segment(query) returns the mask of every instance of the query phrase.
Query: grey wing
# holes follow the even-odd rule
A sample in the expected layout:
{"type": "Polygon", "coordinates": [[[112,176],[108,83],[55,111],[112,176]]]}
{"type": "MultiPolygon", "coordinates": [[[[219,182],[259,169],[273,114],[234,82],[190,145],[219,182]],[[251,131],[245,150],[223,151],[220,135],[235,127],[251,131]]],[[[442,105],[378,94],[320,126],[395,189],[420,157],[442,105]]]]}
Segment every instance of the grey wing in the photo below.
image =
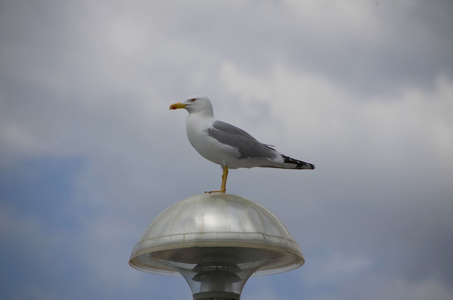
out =
{"type": "Polygon", "coordinates": [[[230,124],[220,121],[216,121],[211,128],[207,130],[208,134],[216,139],[220,142],[231,146],[237,148],[242,157],[239,158],[275,158],[279,155],[274,149],[267,145],[261,143],[249,134],[243,130],[230,124]]]}

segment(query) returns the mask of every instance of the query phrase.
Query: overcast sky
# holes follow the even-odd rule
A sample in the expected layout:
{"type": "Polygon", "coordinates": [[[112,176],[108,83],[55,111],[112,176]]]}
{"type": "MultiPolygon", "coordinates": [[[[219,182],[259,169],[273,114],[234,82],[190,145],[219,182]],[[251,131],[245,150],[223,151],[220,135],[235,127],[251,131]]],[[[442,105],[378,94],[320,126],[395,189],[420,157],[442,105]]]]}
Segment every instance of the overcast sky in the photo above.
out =
{"type": "Polygon", "coordinates": [[[316,171],[293,171],[269,169],[242,169],[229,172],[228,192],[255,200],[276,214],[301,246],[307,263],[302,268],[277,275],[250,278],[245,287],[241,298],[266,300],[289,299],[323,300],[380,299],[444,300],[453,298],[453,2],[445,0],[251,1],[27,1],[3,0],[0,5],[0,292],[3,299],[191,299],[190,289],[182,277],[168,277],[140,272],[127,265],[131,251],[150,222],[163,210],[181,199],[220,187],[221,168],[199,156],[190,145],[185,134],[186,111],[169,111],[169,105],[198,93],[211,97],[217,118],[243,128],[264,143],[275,145],[279,152],[316,164],[316,171]]]}

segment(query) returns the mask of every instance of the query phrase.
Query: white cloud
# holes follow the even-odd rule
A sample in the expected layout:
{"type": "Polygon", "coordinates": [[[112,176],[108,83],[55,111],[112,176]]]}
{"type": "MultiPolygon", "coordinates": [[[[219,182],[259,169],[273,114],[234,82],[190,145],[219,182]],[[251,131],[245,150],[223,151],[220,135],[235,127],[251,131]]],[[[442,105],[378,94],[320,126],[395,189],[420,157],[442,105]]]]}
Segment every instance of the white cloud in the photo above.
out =
{"type": "MultiPolygon", "coordinates": [[[[281,64],[275,64],[270,73],[257,76],[251,74],[231,63],[226,63],[222,69],[221,78],[226,90],[233,94],[240,95],[245,103],[251,99],[260,99],[263,105],[269,105],[276,125],[280,125],[279,132],[273,131],[274,135],[297,144],[302,149],[318,149],[322,146],[335,145],[336,156],[343,154],[346,159],[352,152],[355,160],[359,154],[364,159],[371,154],[381,161],[386,160],[389,164],[407,160],[408,154],[413,160],[423,161],[424,157],[444,164],[451,169],[452,163],[450,154],[453,150],[453,139],[451,135],[453,128],[453,122],[447,113],[453,111],[453,105],[450,100],[453,95],[453,80],[441,76],[432,90],[423,90],[417,87],[404,87],[392,97],[374,97],[364,98],[338,85],[326,78],[291,68],[281,64]],[[358,153],[364,146],[371,152],[358,153]],[[300,139],[291,139],[296,135],[300,139]]],[[[249,105],[247,114],[254,109],[249,105]]],[[[267,126],[265,131],[269,134],[268,128],[273,126],[267,126]]],[[[335,148],[329,147],[329,151],[335,148]]]]}

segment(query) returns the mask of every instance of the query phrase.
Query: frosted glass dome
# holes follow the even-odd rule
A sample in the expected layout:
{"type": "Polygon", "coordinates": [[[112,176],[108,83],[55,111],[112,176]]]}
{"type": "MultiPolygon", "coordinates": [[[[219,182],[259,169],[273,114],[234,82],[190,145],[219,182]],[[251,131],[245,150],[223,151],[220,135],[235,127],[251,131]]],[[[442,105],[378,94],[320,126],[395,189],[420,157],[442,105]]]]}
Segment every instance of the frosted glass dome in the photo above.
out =
{"type": "Polygon", "coordinates": [[[241,272],[258,275],[270,274],[288,271],[304,265],[304,259],[300,248],[286,228],[274,214],[261,205],[246,198],[230,194],[215,193],[209,194],[205,193],[187,198],[173,205],[162,212],[153,220],[133,249],[129,263],[132,267],[147,272],[171,275],[192,271],[194,280],[203,273],[203,266],[210,266],[211,270],[228,270],[231,274],[234,283],[234,276],[242,277],[241,272]]]}

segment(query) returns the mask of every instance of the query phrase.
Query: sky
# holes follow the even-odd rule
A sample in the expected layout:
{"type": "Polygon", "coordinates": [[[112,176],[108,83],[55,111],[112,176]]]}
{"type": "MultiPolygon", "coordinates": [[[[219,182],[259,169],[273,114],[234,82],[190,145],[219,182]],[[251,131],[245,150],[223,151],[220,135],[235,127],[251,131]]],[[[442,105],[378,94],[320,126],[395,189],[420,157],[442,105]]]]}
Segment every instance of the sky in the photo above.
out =
{"type": "Polygon", "coordinates": [[[255,200],[277,215],[300,246],[306,261],[302,268],[276,275],[252,277],[245,286],[241,298],[266,300],[287,299],[325,300],[384,299],[442,300],[453,299],[453,36],[453,2],[440,0],[252,1],[112,1],[2,0],[0,6],[0,292],[3,299],[191,299],[190,289],[183,278],[143,273],[127,265],[131,251],[150,222],[166,208],[180,200],[220,187],[221,168],[198,155],[188,142],[185,132],[185,110],[169,111],[169,105],[199,94],[211,97],[216,117],[239,127],[286,155],[316,164],[316,171],[294,171],[258,168],[231,170],[226,191],[255,200]]]}

